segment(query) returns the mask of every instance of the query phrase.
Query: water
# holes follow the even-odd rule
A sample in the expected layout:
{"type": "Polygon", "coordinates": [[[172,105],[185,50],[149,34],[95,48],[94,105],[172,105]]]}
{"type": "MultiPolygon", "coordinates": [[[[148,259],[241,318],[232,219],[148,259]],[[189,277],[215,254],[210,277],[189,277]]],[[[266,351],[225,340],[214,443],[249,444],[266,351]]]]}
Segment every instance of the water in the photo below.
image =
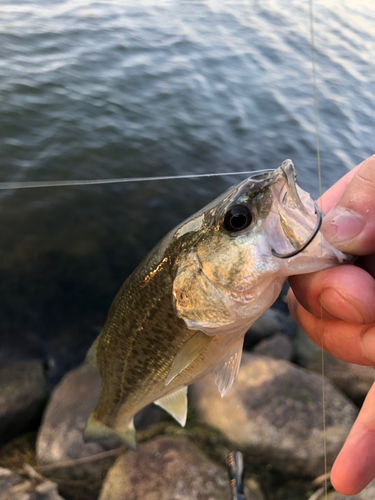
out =
{"type": "MultiPolygon", "coordinates": [[[[290,156],[296,165],[299,183],[316,197],[318,193],[308,1],[179,0],[105,1],[0,0],[0,181],[56,180],[189,174],[274,168],[290,156]]],[[[0,278],[1,324],[6,336],[24,344],[34,343],[57,375],[74,363],[73,351],[79,359],[103,322],[108,306],[124,279],[156,242],[171,228],[241,178],[235,177],[133,184],[0,192],[0,278]]],[[[374,99],[375,13],[372,1],[327,0],[314,3],[318,103],[323,190],[327,188],[350,168],[374,152],[374,99]]]]}

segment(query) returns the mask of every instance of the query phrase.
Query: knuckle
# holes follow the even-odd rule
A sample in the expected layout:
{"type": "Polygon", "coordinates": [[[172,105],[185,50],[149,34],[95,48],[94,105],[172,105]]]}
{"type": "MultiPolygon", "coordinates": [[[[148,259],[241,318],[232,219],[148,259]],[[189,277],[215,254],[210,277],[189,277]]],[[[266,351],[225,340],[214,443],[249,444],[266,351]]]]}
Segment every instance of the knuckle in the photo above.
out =
{"type": "Polygon", "coordinates": [[[369,188],[375,190],[375,164],[373,169],[365,169],[362,171],[360,170],[357,174],[357,179],[364,187],[368,189],[369,188]]]}

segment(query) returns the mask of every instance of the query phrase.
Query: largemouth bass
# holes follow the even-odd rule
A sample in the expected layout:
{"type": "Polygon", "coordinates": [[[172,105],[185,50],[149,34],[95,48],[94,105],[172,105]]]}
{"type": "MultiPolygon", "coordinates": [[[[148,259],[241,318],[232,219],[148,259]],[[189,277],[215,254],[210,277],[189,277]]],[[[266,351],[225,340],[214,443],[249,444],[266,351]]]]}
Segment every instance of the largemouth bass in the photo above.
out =
{"type": "Polygon", "coordinates": [[[110,309],[105,325],[89,352],[88,359],[97,366],[102,379],[101,394],[96,408],[88,420],[84,434],[85,440],[95,440],[115,435],[132,448],[136,448],[136,435],[133,422],[134,414],[152,402],[164,408],[183,426],[187,416],[187,387],[214,370],[215,381],[222,396],[226,394],[232,385],[239,369],[244,335],[255,320],[273,304],[288,276],[315,271],[337,265],[345,260],[346,256],[331,246],[317,231],[321,214],[310,196],[296,185],[294,165],[287,159],[278,169],[265,173],[255,174],[232,188],[169,233],[149,254],[123,284],[110,309]]]}

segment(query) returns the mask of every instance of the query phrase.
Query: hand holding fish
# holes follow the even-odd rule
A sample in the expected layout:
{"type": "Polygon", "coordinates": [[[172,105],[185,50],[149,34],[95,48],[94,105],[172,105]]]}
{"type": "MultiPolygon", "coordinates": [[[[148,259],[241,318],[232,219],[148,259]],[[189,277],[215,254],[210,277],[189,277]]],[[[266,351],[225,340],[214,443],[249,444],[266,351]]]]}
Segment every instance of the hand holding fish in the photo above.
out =
{"type": "MultiPolygon", "coordinates": [[[[372,156],[347,174],[322,196],[323,211],[329,214],[323,220],[322,231],[326,239],[340,251],[359,256],[354,266],[343,266],[324,270],[320,273],[291,277],[290,282],[293,290],[289,291],[288,302],[291,313],[306,333],[318,346],[322,346],[322,334],[324,342],[324,349],[335,357],[345,361],[375,367],[375,173],[375,156],[372,156]]],[[[348,495],[359,493],[375,476],[375,383],[368,394],[356,421],[333,467],[331,477],[333,486],[341,493],[348,495]]]]}

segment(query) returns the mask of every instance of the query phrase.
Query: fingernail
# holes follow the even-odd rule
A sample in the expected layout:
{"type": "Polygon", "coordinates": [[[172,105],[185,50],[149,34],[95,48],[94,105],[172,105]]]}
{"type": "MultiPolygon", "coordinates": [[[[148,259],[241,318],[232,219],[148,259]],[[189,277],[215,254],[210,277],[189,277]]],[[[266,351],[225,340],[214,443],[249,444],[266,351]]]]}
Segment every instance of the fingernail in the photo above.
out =
{"type": "Polygon", "coordinates": [[[331,288],[327,288],[322,291],[320,299],[321,304],[324,309],[329,313],[336,317],[339,317],[341,320],[359,324],[364,324],[364,319],[361,313],[354,305],[349,302],[339,293],[335,289],[331,288]],[[339,316],[337,315],[339,310],[339,316]]]}
{"type": "Polygon", "coordinates": [[[337,207],[327,214],[327,215],[323,220],[322,227],[322,231],[326,239],[333,245],[336,243],[341,244],[349,243],[362,232],[366,224],[366,220],[359,214],[350,210],[337,207]]]}
{"type": "Polygon", "coordinates": [[[362,338],[361,340],[361,344],[363,355],[370,361],[374,363],[375,363],[375,327],[370,327],[365,333],[362,338]]]}

